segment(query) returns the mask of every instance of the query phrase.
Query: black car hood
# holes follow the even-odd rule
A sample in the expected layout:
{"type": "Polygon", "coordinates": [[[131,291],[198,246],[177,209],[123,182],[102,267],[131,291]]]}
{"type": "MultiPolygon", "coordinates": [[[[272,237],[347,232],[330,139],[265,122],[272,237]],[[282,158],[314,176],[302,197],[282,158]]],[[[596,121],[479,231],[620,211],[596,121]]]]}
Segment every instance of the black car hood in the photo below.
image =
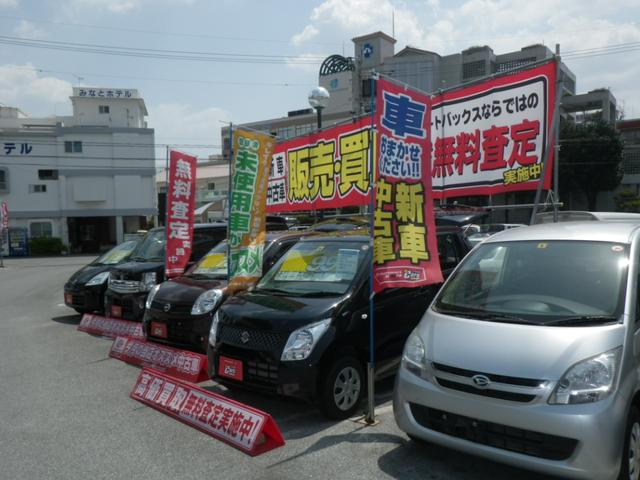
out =
{"type": "Polygon", "coordinates": [[[332,316],[336,308],[341,304],[345,297],[344,295],[333,297],[307,298],[284,296],[262,293],[257,292],[246,292],[230,298],[220,307],[220,322],[227,324],[233,324],[241,327],[278,332],[290,332],[301,327],[332,316]]]}
{"type": "Polygon", "coordinates": [[[196,279],[185,276],[174,278],[170,281],[164,282],[158,290],[154,299],[161,302],[176,304],[193,304],[198,297],[204,292],[211,289],[216,289],[224,290],[228,282],[224,279],[196,279]]]}
{"type": "Polygon", "coordinates": [[[142,262],[128,261],[130,262],[123,263],[114,268],[113,272],[119,275],[122,279],[129,280],[137,280],[141,279],[143,273],[152,272],[154,271],[159,273],[159,279],[161,282],[164,269],[164,262],[142,262]]]}
{"type": "Polygon", "coordinates": [[[90,280],[95,276],[103,272],[109,271],[113,266],[109,265],[93,264],[89,264],[74,273],[69,279],[66,286],[73,287],[78,287],[83,286],[90,280]]]}

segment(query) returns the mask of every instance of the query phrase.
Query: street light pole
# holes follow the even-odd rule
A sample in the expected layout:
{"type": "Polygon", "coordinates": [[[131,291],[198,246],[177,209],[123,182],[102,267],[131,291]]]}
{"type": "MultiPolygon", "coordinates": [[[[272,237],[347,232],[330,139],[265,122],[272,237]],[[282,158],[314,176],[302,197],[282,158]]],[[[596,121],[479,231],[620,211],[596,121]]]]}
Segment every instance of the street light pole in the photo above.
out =
{"type": "Polygon", "coordinates": [[[317,114],[317,127],[319,131],[322,127],[322,110],[327,107],[329,102],[330,96],[329,92],[323,87],[318,86],[312,89],[308,96],[309,105],[316,110],[317,114]]]}

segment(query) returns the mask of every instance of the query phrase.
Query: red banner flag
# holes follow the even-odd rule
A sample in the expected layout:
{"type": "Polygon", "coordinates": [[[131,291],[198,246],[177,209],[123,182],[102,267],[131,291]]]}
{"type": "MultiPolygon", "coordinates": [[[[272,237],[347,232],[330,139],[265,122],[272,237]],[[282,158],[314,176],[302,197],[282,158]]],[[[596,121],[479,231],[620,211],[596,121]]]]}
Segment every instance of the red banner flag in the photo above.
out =
{"type": "Polygon", "coordinates": [[[229,444],[250,455],[254,456],[284,445],[285,441],[277,425],[271,415],[200,387],[185,383],[156,371],[144,368],[141,372],[130,397],[150,406],[180,421],[229,444]]]}
{"type": "Polygon", "coordinates": [[[439,264],[430,171],[431,146],[430,126],[431,102],[429,97],[407,87],[402,87],[384,79],[378,79],[376,124],[378,131],[378,144],[376,159],[376,175],[374,234],[374,291],[379,292],[387,288],[412,287],[442,282],[443,278],[439,264]]]}
{"type": "Polygon", "coordinates": [[[334,127],[302,137],[290,140],[278,145],[272,158],[267,195],[267,212],[271,213],[303,210],[337,208],[369,204],[371,122],[369,117],[351,123],[334,127]]]}
{"type": "Polygon", "coordinates": [[[195,203],[197,158],[177,151],[170,151],[169,183],[167,193],[166,233],[167,237],[166,246],[166,275],[170,278],[182,274],[189,260],[192,249],[195,203]]]}

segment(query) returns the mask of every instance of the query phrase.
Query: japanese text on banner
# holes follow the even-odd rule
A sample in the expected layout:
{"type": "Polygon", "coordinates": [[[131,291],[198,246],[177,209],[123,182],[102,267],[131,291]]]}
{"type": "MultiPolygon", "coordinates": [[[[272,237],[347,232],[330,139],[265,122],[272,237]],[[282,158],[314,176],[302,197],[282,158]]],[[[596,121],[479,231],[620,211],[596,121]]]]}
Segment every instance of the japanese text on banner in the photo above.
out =
{"type": "Polygon", "coordinates": [[[182,274],[191,256],[193,237],[194,215],[196,187],[196,178],[197,158],[177,151],[170,151],[170,166],[169,183],[167,191],[167,216],[166,271],[167,277],[173,277],[182,274]]]}
{"type": "Polygon", "coordinates": [[[271,161],[267,201],[268,212],[278,212],[313,209],[334,208],[367,204],[370,186],[370,160],[371,124],[370,119],[363,119],[351,124],[338,126],[307,136],[291,140],[278,145],[271,161]]]}
{"type": "Polygon", "coordinates": [[[275,142],[273,138],[265,134],[238,130],[234,132],[234,154],[229,222],[230,272],[230,289],[246,288],[259,279],[262,274],[262,260],[266,231],[266,201],[268,182],[268,171],[275,142]]]}
{"type": "Polygon", "coordinates": [[[387,288],[412,287],[441,282],[442,276],[438,260],[436,236],[431,193],[430,155],[431,151],[429,122],[430,116],[430,99],[425,95],[396,85],[382,78],[378,83],[376,122],[378,128],[377,175],[374,217],[374,289],[377,293],[387,288]]]}
{"type": "Polygon", "coordinates": [[[551,63],[435,97],[432,118],[434,145],[432,174],[434,194],[437,198],[471,195],[485,195],[537,188],[538,183],[543,180],[545,188],[549,188],[552,168],[547,168],[547,178],[542,179],[543,165],[543,155],[549,139],[549,129],[555,105],[555,83],[557,63],[551,63]]]}

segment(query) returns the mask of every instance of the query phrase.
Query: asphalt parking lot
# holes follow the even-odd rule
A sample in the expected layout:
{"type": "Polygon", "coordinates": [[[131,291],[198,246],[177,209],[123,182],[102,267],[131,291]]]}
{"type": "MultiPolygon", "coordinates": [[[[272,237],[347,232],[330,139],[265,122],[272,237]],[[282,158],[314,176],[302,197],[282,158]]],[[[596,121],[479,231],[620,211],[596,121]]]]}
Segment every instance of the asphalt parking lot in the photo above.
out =
{"type": "Polygon", "coordinates": [[[349,420],[338,422],[327,421],[312,407],[302,403],[238,391],[231,392],[211,382],[200,384],[268,412],[275,418],[287,442],[285,446],[254,458],[129,398],[140,369],[107,357],[112,341],[76,331],[81,316],[63,305],[62,290],[64,282],[74,271],[90,261],[91,257],[60,257],[52,258],[5,259],[5,266],[0,271],[0,479],[161,479],[214,477],[221,479],[389,479],[478,479],[482,480],[541,479],[540,475],[508,467],[434,446],[414,444],[396,427],[391,406],[392,381],[377,384],[377,426],[368,426],[349,420]]]}

